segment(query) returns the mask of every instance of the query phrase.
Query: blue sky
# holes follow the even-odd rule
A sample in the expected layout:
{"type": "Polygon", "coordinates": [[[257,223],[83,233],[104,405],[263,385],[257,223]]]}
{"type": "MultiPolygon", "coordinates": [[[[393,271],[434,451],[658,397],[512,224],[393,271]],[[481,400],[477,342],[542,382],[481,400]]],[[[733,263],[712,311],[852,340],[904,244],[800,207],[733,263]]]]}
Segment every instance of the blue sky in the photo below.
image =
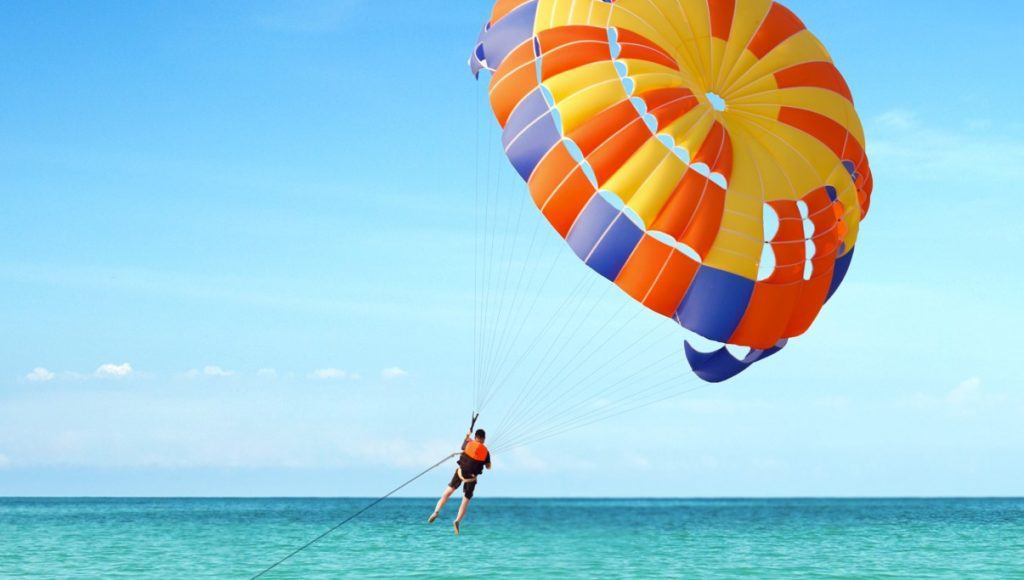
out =
{"type": "MultiPolygon", "coordinates": [[[[0,425],[0,495],[374,495],[457,444],[472,404],[476,138],[478,91],[464,63],[488,8],[483,1],[438,2],[343,0],[330,3],[7,3],[0,7],[0,425]]],[[[815,495],[1019,495],[1024,492],[1024,416],[1019,257],[1024,250],[1019,193],[1024,177],[1024,81],[1018,72],[1024,46],[1016,40],[1024,8],[1008,3],[979,4],[974,10],[936,10],[933,2],[859,2],[855,11],[837,11],[833,3],[787,2],[824,41],[852,86],[867,131],[877,190],[848,281],[809,334],[734,381],[510,452],[480,488],[489,495],[742,496],[815,495]]],[[[563,277],[541,297],[549,308],[590,272],[566,259],[563,277]]],[[[448,475],[440,473],[408,490],[412,496],[438,493],[448,475]]],[[[504,200],[522,193],[505,170],[504,200]]],[[[541,248],[557,256],[557,240],[541,235],[541,248]]],[[[683,336],[667,339],[664,349],[680,348],[683,336]]]]}

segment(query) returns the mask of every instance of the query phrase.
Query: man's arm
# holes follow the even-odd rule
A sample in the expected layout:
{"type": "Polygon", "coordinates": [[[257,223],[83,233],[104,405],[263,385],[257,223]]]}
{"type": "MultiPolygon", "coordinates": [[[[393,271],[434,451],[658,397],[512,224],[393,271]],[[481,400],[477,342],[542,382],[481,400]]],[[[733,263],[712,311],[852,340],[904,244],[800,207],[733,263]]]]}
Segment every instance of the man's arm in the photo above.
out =
{"type": "Polygon", "coordinates": [[[461,446],[460,450],[455,453],[457,454],[462,454],[470,440],[470,437],[471,433],[467,432],[466,436],[461,446]]]}
{"type": "Polygon", "coordinates": [[[463,476],[462,472],[461,467],[457,468],[457,472],[458,476],[462,481],[464,483],[468,483],[473,482],[477,480],[477,477],[475,476],[471,478],[467,478],[463,476]]]}

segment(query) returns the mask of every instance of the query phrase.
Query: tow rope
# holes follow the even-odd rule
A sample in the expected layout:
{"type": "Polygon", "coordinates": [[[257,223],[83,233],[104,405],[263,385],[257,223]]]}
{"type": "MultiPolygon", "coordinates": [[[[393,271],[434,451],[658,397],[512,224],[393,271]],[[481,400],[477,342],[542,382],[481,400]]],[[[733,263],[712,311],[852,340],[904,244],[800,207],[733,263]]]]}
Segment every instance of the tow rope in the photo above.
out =
{"type": "Polygon", "coordinates": [[[429,467],[384,495],[365,506],[339,523],[290,553],[262,571],[252,576],[250,580],[254,580],[262,577],[296,555],[315,544],[337,530],[344,525],[370,509],[415,481],[459,454],[453,452],[429,467]]]}

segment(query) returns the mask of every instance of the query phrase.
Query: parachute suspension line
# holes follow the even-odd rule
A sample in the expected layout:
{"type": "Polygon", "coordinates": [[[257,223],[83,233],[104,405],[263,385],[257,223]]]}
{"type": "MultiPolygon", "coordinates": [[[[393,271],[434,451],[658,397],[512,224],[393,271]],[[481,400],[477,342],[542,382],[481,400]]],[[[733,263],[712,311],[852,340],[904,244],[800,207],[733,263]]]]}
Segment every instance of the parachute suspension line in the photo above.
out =
{"type": "MultiPolygon", "coordinates": [[[[541,227],[541,222],[538,218],[535,222],[526,256],[522,259],[507,316],[504,324],[500,324],[500,334],[493,349],[493,356],[489,359],[488,370],[496,366],[494,362],[503,358],[502,354],[509,346],[508,341],[512,333],[513,321],[521,318],[521,310],[526,298],[522,291],[523,283],[526,278],[525,274],[528,266],[531,262],[536,244],[538,233],[541,227]]],[[[483,379],[484,385],[489,384],[491,381],[490,372],[483,379]]],[[[527,286],[533,281],[533,270],[527,286]]],[[[510,269],[511,267],[511,255],[510,257],[510,269]]]]}
{"type": "MultiPolygon", "coordinates": [[[[590,425],[604,421],[663,402],[715,386],[710,383],[703,383],[697,386],[679,392],[666,394],[663,390],[660,395],[647,399],[632,406],[586,420],[582,419],[574,423],[547,430],[530,437],[496,447],[493,452],[504,452],[552,438],[590,425]]],[[[690,374],[691,380],[683,384],[690,384],[698,378],[690,374]]],[[[668,383],[678,380],[678,378],[673,378],[663,382],[668,383]]],[[[680,386],[676,384],[673,388],[680,386]]]]}
{"type": "MultiPolygon", "coordinates": [[[[636,379],[646,376],[657,376],[664,371],[678,368],[678,363],[673,361],[679,354],[673,352],[637,370],[629,375],[606,384],[599,390],[551,414],[533,416],[529,420],[513,426],[506,432],[501,433],[501,442],[532,436],[540,431],[544,431],[575,421],[581,416],[587,415],[595,411],[607,411],[616,405],[626,401],[633,397],[643,393],[645,389],[626,395],[597,408],[584,409],[579,413],[580,408],[590,405],[618,387],[630,384],[636,379]]],[[[686,383],[681,379],[694,379],[692,374],[685,372],[676,377],[672,377],[670,381],[686,383]]],[[[545,409],[553,407],[553,403],[546,406],[545,409]]],[[[578,385],[586,383],[582,380],[578,385]]]]}
{"type": "Polygon", "coordinates": [[[488,231],[490,239],[487,251],[487,291],[484,305],[485,319],[485,332],[482,338],[481,351],[482,367],[487,368],[488,351],[494,331],[495,322],[494,309],[494,301],[499,300],[499,295],[502,289],[496,283],[501,273],[498,267],[498,238],[507,239],[504,233],[499,227],[501,215],[505,215],[506,223],[510,218],[509,212],[502,207],[506,199],[502,195],[500,182],[502,173],[500,165],[501,154],[498,154],[498,167],[494,169],[496,173],[495,184],[493,190],[492,219],[488,231]]]}
{"type": "Polygon", "coordinates": [[[521,397],[517,398],[515,403],[508,409],[497,432],[501,432],[519,416],[521,410],[531,401],[541,397],[533,398],[534,393],[543,392],[537,390],[544,385],[550,385],[551,379],[560,375],[572,360],[576,358],[624,309],[627,303],[624,302],[619,308],[614,315],[607,317],[599,329],[595,332],[591,336],[573,356],[565,360],[564,365],[553,374],[548,373],[556,361],[562,360],[561,354],[579,332],[579,330],[588,319],[596,305],[595,303],[581,321],[569,338],[563,341],[557,353],[550,357],[554,343],[550,347],[544,357],[524,385],[521,397]],[[548,362],[541,368],[545,360],[548,362]]]}
{"type": "MultiPolygon", "coordinates": [[[[587,374],[568,387],[556,389],[552,388],[542,389],[543,394],[510,428],[521,424],[530,425],[532,421],[546,409],[554,408],[556,404],[561,404],[570,395],[577,393],[580,387],[590,384],[591,379],[608,368],[618,364],[621,358],[623,364],[629,363],[636,360],[642,353],[650,351],[650,347],[643,349],[639,353],[632,354],[633,348],[641,343],[650,333],[639,337],[632,343],[614,355],[605,359],[603,363],[597,365],[587,374]],[[553,399],[549,398],[556,393],[553,399]]],[[[599,346],[594,349],[563,377],[548,382],[549,386],[567,384],[574,373],[578,371],[596,354],[623,331],[637,315],[625,321],[615,333],[611,333],[599,346]]],[[[675,333],[670,331],[652,341],[652,345],[660,344],[675,333]]],[[[590,396],[595,397],[600,396],[600,392],[590,396]]],[[[664,357],[670,359],[674,353],[664,357]]],[[[650,329],[653,333],[654,326],[650,329]]]]}
{"type": "Polygon", "coordinates": [[[481,376],[484,371],[482,357],[484,343],[487,331],[487,305],[489,301],[489,293],[488,278],[490,266],[489,249],[491,214],[491,168],[493,129],[492,123],[487,122],[487,142],[484,168],[485,170],[483,188],[483,205],[481,219],[482,227],[478,241],[481,259],[480,274],[480,292],[476,300],[476,306],[479,311],[480,331],[475,347],[475,357],[480,368],[481,376]]]}
{"type": "MultiPolygon", "coordinates": [[[[602,336],[602,332],[627,308],[629,302],[624,302],[617,311],[606,319],[599,329],[591,334],[589,339],[572,355],[566,359],[564,364],[551,375],[539,387],[540,397],[535,398],[532,403],[523,408],[521,413],[514,414],[510,413],[507,418],[509,424],[514,424],[520,415],[529,413],[543,400],[547,398],[551,392],[550,388],[559,384],[567,370],[574,361],[578,362],[569,372],[569,376],[594,355],[600,348],[590,350],[590,354],[580,360],[580,355],[597,339],[602,336]]],[[[639,311],[623,322],[615,333],[609,333],[601,346],[605,345],[611,340],[639,315],[639,311]]]]}
{"type": "MultiPolygon", "coordinates": [[[[508,432],[502,430],[498,436],[504,438],[517,431],[527,432],[535,423],[543,419],[543,413],[573,400],[569,397],[578,393],[581,387],[593,384],[593,378],[608,375],[604,371],[610,367],[622,366],[636,360],[644,353],[652,351],[654,346],[664,344],[668,338],[677,334],[676,329],[670,328],[666,332],[654,335],[655,326],[653,325],[630,344],[591,369],[587,374],[570,384],[570,379],[596,354],[623,331],[638,314],[634,314],[623,323],[614,333],[610,333],[599,346],[591,350],[587,356],[578,362],[573,369],[562,377],[549,381],[548,385],[552,387],[568,384],[566,388],[552,388],[542,389],[542,396],[536,399],[530,407],[514,420],[510,420],[507,425],[508,432]],[[651,343],[637,352],[632,351],[646,340],[651,343]],[[651,336],[655,336],[653,340],[649,340],[651,336]]],[[[600,396],[611,387],[600,391],[589,393],[587,397],[576,405],[585,403],[600,396]]],[[[656,362],[661,362],[679,356],[674,346],[671,352],[656,362]]],[[[568,411],[562,406],[560,413],[568,411]]]]}
{"type": "Polygon", "coordinates": [[[526,198],[521,196],[514,223],[511,208],[506,213],[504,230],[499,231],[499,211],[513,203],[511,195],[499,200],[500,190],[488,186],[486,191],[482,253],[485,261],[482,282],[485,299],[476,378],[475,410],[483,410],[515,376],[522,364],[534,353],[539,358],[499,425],[491,431],[497,435],[493,449],[515,447],[551,437],[653,403],[679,390],[690,372],[651,384],[636,384],[636,378],[661,365],[655,376],[678,366],[679,350],[673,340],[672,352],[626,377],[616,379],[603,370],[624,361],[631,361],[652,351],[680,329],[675,325],[662,335],[653,339],[657,324],[666,324],[666,319],[659,318],[628,346],[601,360],[595,369],[587,366],[613,340],[631,328],[631,324],[644,311],[627,312],[630,302],[625,302],[594,331],[583,332],[592,313],[601,305],[600,296],[593,296],[594,287],[602,279],[583,269],[581,279],[544,322],[542,330],[535,335],[531,332],[523,350],[518,349],[520,338],[566,250],[560,246],[552,253],[549,266],[539,286],[535,284],[543,268],[534,268],[532,262],[542,224],[538,216],[526,246],[526,256],[519,265],[515,262],[522,254],[526,198]],[[624,384],[640,388],[596,409],[588,403],[624,384]],[[587,338],[580,347],[570,344],[576,336],[587,338]],[[571,346],[572,354],[566,358],[561,357],[571,346]]]}
{"type": "Polygon", "coordinates": [[[700,379],[688,371],[673,373],[666,378],[663,373],[678,368],[676,363],[663,364],[669,357],[665,357],[607,385],[599,395],[603,395],[640,378],[643,387],[624,395],[606,402],[601,399],[593,398],[579,401],[571,407],[546,418],[544,422],[505,437],[495,447],[501,447],[543,436],[556,431],[560,432],[565,429],[584,423],[589,424],[597,417],[616,416],[618,412],[647,401],[659,400],[667,395],[670,397],[680,393],[680,389],[700,379]],[[603,404],[594,403],[601,400],[603,404]]]}
{"type": "MultiPolygon", "coordinates": [[[[614,381],[612,374],[616,368],[631,368],[635,360],[649,352],[658,352],[661,345],[669,344],[670,352],[626,379],[631,380],[662,362],[680,358],[676,343],[667,339],[678,335],[678,328],[665,319],[657,318],[636,338],[629,344],[606,357],[594,367],[585,366],[594,356],[604,353],[602,349],[629,329],[631,322],[643,311],[640,305],[636,305],[638,312],[630,314],[611,332],[605,330],[614,322],[615,315],[579,349],[559,372],[547,376],[547,383],[537,385],[530,392],[541,394],[517,412],[513,409],[505,418],[500,429],[496,430],[495,444],[523,435],[528,435],[536,428],[566,415],[627,381],[614,381]],[[656,332],[658,324],[668,325],[663,333],[656,332]],[[605,338],[596,347],[590,348],[591,344],[601,337],[605,338]],[[599,389],[582,389],[595,386],[604,387],[599,389]],[[589,372],[581,377],[581,370],[589,372]]],[[[663,370],[677,367],[677,363],[673,362],[663,370]]],[[[688,370],[684,377],[692,376],[688,370]]]]}
{"type": "MultiPolygon", "coordinates": [[[[570,311],[554,337],[544,351],[539,362],[533,366],[533,371],[524,384],[531,385],[542,368],[547,369],[553,360],[552,355],[557,344],[561,341],[560,353],[568,343],[572,333],[563,342],[562,338],[575,320],[591,291],[596,285],[597,277],[588,277],[583,280],[578,288],[585,288],[579,299],[575,299],[570,311]]],[[[522,388],[519,392],[515,402],[510,409],[514,408],[531,394],[532,388],[522,388]]],[[[531,347],[542,343],[550,324],[536,339],[531,347]]],[[[555,316],[550,319],[551,323],[557,321],[563,309],[559,309],[555,316]]]]}
{"type": "MultiPolygon", "coordinates": [[[[561,258],[566,253],[560,248],[555,249],[546,274],[540,284],[533,293],[532,299],[528,308],[519,317],[518,325],[507,348],[503,349],[501,357],[485,381],[485,394],[482,403],[484,405],[489,402],[498,392],[504,381],[495,386],[500,377],[508,377],[503,372],[526,325],[536,310],[539,301],[544,291],[551,279],[561,258]]],[[[509,371],[514,371],[522,361],[524,357],[519,357],[509,371]]],[[[536,275],[532,272],[528,286],[532,285],[536,275]]],[[[563,305],[569,302],[572,296],[566,296],[563,305]]]]}
{"type": "MultiPolygon", "coordinates": [[[[493,432],[498,436],[496,446],[512,444],[611,413],[625,405],[643,401],[652,394],[651,389],[668,383],[676,391],[687,374],[649,386],[635,383],[638,376],[679,355],[679,345],[672,344],[673,352],[623,379],[617,376],[631,367],[618,365],[618,361],[633,362],[656,348],[633,350],[651,336],[650,332],[637,338],[630,346],[602,359],[596,369],[586,366],[602,349],[630,328],[642,311],[626,312],[629,302],[623,302],[611,316],[603,317],[596,331],[589,330],[589,323],[602,302],[592,295],[596,283],[605,280],[582,268],[578,270],[585,276],[545,322],[539,334],[530,333],[521,353],[518,347],[521,335],[561,257],[567,250],[561,245],[555,252],[551,267],[532,299],[522,291],[525,278],[528,291],[536,279],[536,268],[526,277],[542,221],[538,214],[525,257],[516,276],[512,269],[522,249],[520,242],[527,195],[518,198],[519,208],[513,217],[514,196],[502,194],[504,154],[495,155],[495,147],[488,147],[482,219],[478,205],[474,223],[484,225],[477,235],[478,288],[475,307],[477,318],[474,365],[474,409],[481,412],[512,380],[517,384],[511,405],[502,405],[505,414],[493,432]],[[620,392],[614,402],[593,408],[589,403],[625,383],[630,389],[630,394],[620,392]],[[525,381],[519,381],[516,372],[534,353],[539,359],[530,360],[525,381]],[[573,344],[576,337],[585,338],[582,345],[573,344]],[[524,316],[520,312],[529,304],[524,316]],[[601,372],[613,366],[610,373],[601,372]]],[[[489,143],[494,130],[493,123],[488,123],[489,143]]],[[[673,364],[657,370],[661,373],[677,364],[673,364]]],[[[602,296],[614,285],[606,284],[602,296]]]]}
{"type": "Polygon", "coordinates": [[[616,402],[608,408],[610,412],[602,414],[597,411],[584,415],[570,422],[563,422],[562,426],[546,433],[539,433],[531,440],[536,441],[540,438],[557,435],[564,432],[610,419],[643,408],[715,386],[710,383],[706,383],[690,373],[686,372],[654,384],[639,392],[634,395],[616,402]],[[696,386],[685,388],[697,382],[696,386]]]}
{"type": "Polygon", "coordinates": [[[596,301],[597,297],[591,297],[590,293],[597,285],[595,280],[586,287],[582,296],[575,303],[571,312],[550,344],[545,350],[541,359],[534,367],[533,371],[524,384],[521,400],[527,400],[532,393],[531,388],[540,378],[545,376],[548,371],[579,331],[582,326],[586,321],[594,306],[593,302],[590,310],[585,310],[582,306],[589,301],[596,301]],[[573,324],[581,313],[584,315],[573,328],[573,324]]]}
{"type": "MultiPolygon", "coordinates": [[[[485,188],[482,241],[479,252],[484,262],[480,280],[482,295],[480,300],[481,322],[475,379],[475,410],[483,410],[515,376],[523,363],[534,353],[539,357],[495,430],[498,446],[510,445],[614,414],[624,406],[639,403],[661,392],[647,387],[594,410],[587,403],[625,383],[635,387],[634,379],[665,361],[679,357],[677,345],[672,344],[672,353],[628,377],[616,380],[603,370],[624,360],[634,360],[664,341],[660,339],[636,351],[654,333],[646,332],[627,347],[602,360],[594,370],[586,365],[635,321],[642,311],[628,312],[626,301],[594,331],[583,333],[592,314],[602,303],[593,293],[594,287],[602,279],[583,269],[579,270],[583,277],[545,321],[539,334],[531,334],[521,350],[518,346],[522,335],[565,251],[561,245],[553,252],[548,269],[538,288],[535,283],[543,268],[532,268],[532,260],[542,225],[538,215],[526,246],[526,256],[520,265],[515,262],[522,254],[526,198],[521,196],[514,222],[511,207],[514,197],[502,195],[500,189],[501,174],[495,177],[495,187],[490,186],[490,173],[494,166],[488,162],[488,183],[485,188]],[[572,345],[573,337],[587,337],[581,346],[572,345]],[[602,388],[592,391],[594,376],[602,388]],[[497,213],[507,208],[504,221],[497,213]],[[563,357],[571,349],[571,356],[563,357]]],[[[653,385],[671,384],[670,390],[678,390],[682,376],[653,385]]],[[[666,337],[679,332],[674,325],[666,337]]],[[[659,318],[650,330],[665,320],[659,318]]]]}
{"type": "MultiPolygon", "coordinates": [[[[501,389],[534,349],[538,346],[550,328],[557,320],[557,314],[563,312],[565,308],[580,292],[587,282],[587,278],[581,278],[574,288],[566,295],[555,311],[555,315],[549,317],[545,325],[530,343],[526,350],[520,354],[513,364],[509,372],[495,375],[497,384],[489,387],[481,404],[478,408],[481,409],[491,402],[501,389]]],[[[551,278],[558,260],[556,258],[549,271],[545,283],[551,278]]],[[[527,317],[524,317],[518,330],[517,337],[525,325],[527,317]]],[[[534,299],[534,306],[542,293],[538,292],[534,299]]]]}
{"type": "MultiPolygon", "coordinates": [[[[493,328],[488,338],[490,343],[484,346],[484,368],[489,368],[494,356],[499,334],[504,332],[504,326],[506,311],[506,306],[509,300],[506,294],[509,287],[509,280],[512,270],[513,257],[519,242],[521,225],[526,203],[526,196],[520,196],[519,207],[515,223],[515,228],[511,236],[509,235],[512,219],[512,211],[506,211],[507,216],[504,230],[502,234],[502,248],[496,259],[503,262],[500,274],[501,278],[495,297],[498,301],[497,313],[494,318],[493,328]]],[[[512,196],[509,196],[509,205],[513,204],[512,196]]]]}
{"type": "Polygon", "coordinates": [[[473,363],[473,393],[474,403],[479,399],[479,388],[480,364],[477,345],[479,340],[480,324],[479,304],[480,298],[480,198],[480,186],[481,108],[481,92],[480,83],[475,83],[475,119],[476,129],[475,133],[474,192],[474,309],[473,336],[473,351],[472,355],[473,363]]]}
{"type": "MultiPolygon", "coordinates": [[[[559,314],[563,313],[589,288],[587,280],[581,279],[576,285],[564,298],[552,314],[548,316],[545,324],[539,332],[532,336],[532,339],[513,367],[517,368],[533,351],[545,341],[551,330],[559,322],[559,314]]],[[[497,384],[490,388],[485,404],[490,403],[509,380],[513,373],[506,373],[496,376],[497,384]]]]}
{"type": "MultiPolygon", "coordinates": [[[[603,369],[614,364],[621,358],[636,359],[631,350],[646,338],[651,337],[659,324],[666,324],[663,319],[655,319],[643,333],[628,346],[618,351],[591,370],[590,374],[582,378],[567,389],[562,388],[595,356],[601,353],[603,348],[613,340],[621,336],[644,311],[642,306],[624,301],[615,313],[605,318],[605,322],[595,331],[589,332],[589,337],[570,357],[554,359],[565,362],[553,372],[547,372],[551,365],[537,375],[541,381],[527,384],[528,392],[524,392],[521,401],[517,401],[504,418],[502,428],[496,431],[499,437],[503,437],[522,422],[528,420],[534,415],[550,408],[603,369]],[[626,317],[616,326],[614,331],[608,330],[632,304],[637,310],[631,314],[626,311],[626,317]],[[597,340],[602,340],[596,347],[591,347],[597,340]],[[533,393],[539,393],[538,397],[533,397],[533,393]]],[[[673,326],[665,333],[655,338],[651,346],[662,344],[665,338],[677,333],[678,329],[673,326]]],[[[574,336],[581,334],[577,331],[574,336]]],[[[645,351],[653,350],[648,347],[645,351]]]]}
{"type": "MultiPolygon", "coordinates": [[[[488,354],[497,326],[494,302],[499,299],[503,288],[499,285],[502,273],[499,269],[498,249],[499,225],[499,214],[503,211],[506,216],[504,229],[500,234],[504,244],[507,239],[512,217],[510,207],[513,202],[512,196],[501,196],[503,166],[505,158],[502,154],[493,156],[493,147],[488,149],[488,174],[494,173],[494,183],[493,188],[488,182],[486,195],[484,236],[485,235],[484,291],[481,301],[483,327],[479,354],[482,369],[481,384],[486,380],[489,367],[489,358],[488,354]],[[495,159],[493,166],[491,159],[495,159]]],[[[488,123],[489,130],[493,132],[493,123],[488,123]]]]}
{"type": "Polygon", "coordinates": [[[455,457],[459,453],[453,453],[440,460],[382,496],[378,498],[352,514],[334,526],[264,569],[250,578],[250,580],[255,580],[262,577],[296,555],[317,543],[346,524],[404,488],[428,473],[455,457]]]}
{"type": "MultiPolygon", "coordinates": [[[[643,354],[652,350],[652,346],[660,343],[651,341],[650,345],[643,341],[648,336],[642,336],[631,344],[593,369],[559,392],[555,399],[547,401],[534,412],[516,421],[508,423],[505,430],[497,434],[498,443],[528,433],[540,424],[550,425],[552,421],[568,414],[580,407],[596,400],[621,384],[645,373],[659,364],[677,357],[675,350],[644,366],[639,366],[637,371],[624,378],[615,379],[613,373],[615,368],[626,368],[626,362],[636,360],[643,354]],[[601,388],[588,390],[581,393],[582,387],[592,387],[596,384],[601,388]],[[634,348],[642,344],[642,348],[634,352],[634,348]],[[569,397],[578,393],[583,396],[569,397]]],[[[663,340],[667,335],[654,340],[663,340]]]]}

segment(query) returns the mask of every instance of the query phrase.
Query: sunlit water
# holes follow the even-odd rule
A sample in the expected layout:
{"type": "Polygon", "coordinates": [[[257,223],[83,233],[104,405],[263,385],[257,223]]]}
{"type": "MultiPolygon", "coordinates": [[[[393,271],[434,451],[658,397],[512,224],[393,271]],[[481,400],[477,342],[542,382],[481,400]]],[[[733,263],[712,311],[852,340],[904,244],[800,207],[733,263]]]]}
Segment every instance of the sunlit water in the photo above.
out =
{"type": "MultiPolygon", "coordinates": [[[[476,498],[460,538],[454,538],[450,524],[456,503],[433,525],[426,524],[433,500],[398,499],[382,503],[269,574],[270,578],[349,577],[689,577],[878,576],[1024,578],[1024,500],[512,500],[476,498]]],[[[364,499],[142,500],[0,499],[0,577],[247,578],[366,504],[364,499]]]]}

